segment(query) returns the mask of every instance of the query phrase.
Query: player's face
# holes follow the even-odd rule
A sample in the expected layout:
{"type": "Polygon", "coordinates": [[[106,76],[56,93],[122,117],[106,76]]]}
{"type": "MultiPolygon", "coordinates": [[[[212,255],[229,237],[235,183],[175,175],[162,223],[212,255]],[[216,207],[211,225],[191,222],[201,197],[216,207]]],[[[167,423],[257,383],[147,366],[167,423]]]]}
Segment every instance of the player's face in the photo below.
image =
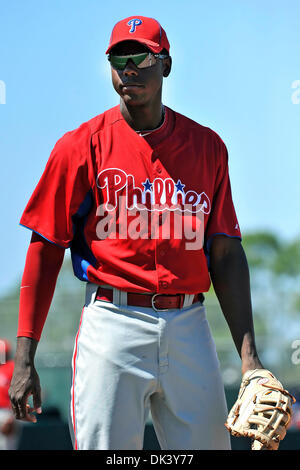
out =
{"type": "MultiPolygon", "coordinates": [[[[114,88],[127,105],[144,105],[154,100],[161,100],[161,94],[163,77],[169,74],[171,67],[171,58],[165,59],[158,59],[153,66],[139,69],[130,59],[124,70],[118,70],[111,67],[112,79],[114,88]]],[[[135,54],[143,52],[150,52],[147,48],[141,44],[135,41],[123,41],[113,48],[114,55],[126,55],[135,54]]]]}

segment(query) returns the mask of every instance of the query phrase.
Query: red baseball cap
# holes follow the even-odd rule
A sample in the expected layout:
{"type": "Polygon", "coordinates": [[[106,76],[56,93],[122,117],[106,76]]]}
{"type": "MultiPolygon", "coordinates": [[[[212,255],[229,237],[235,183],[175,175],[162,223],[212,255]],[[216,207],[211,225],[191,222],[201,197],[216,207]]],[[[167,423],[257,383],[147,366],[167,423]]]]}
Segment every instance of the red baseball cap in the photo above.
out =
{"type": "Polygon", "coordinates": [[[158,53],[165,49],[169,52],[170,46],[165,32],[158,21],[152,18],[141,16],[132,16],[117,22],[112,31],[108,48],[106,52],[107,55],[115,45],[123,41],[132,40],[139,42],[147,47],[155,53],[158,53]]]}

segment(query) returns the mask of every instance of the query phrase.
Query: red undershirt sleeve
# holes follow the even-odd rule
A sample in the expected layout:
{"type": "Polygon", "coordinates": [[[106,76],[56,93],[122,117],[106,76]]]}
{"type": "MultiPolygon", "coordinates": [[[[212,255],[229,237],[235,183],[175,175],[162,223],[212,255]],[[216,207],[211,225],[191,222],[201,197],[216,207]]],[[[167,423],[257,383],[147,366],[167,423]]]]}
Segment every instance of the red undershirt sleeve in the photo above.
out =
{"type": "Polygon", "coordinates": [[[36,233],[33,233],[27,253],[20,291],[19,312],[18,328],[17,337],[23,336],[33,338],[39,342],[51,303],[55,288],[58,275],[61,268],[64,257],[64,249],[48,241],[36,233]]]}

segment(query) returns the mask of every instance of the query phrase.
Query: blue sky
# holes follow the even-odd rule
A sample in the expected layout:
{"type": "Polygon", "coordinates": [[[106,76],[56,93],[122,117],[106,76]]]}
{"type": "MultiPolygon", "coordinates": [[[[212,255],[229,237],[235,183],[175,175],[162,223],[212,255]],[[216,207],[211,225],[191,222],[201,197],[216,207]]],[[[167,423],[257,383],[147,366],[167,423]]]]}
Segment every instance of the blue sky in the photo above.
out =
{"type": "Polygon", "coordinates": [[[2,270],[0,282],[0,294],[16,280],[23,269],[30,233],[18,225],[21,214],[42,172],[54,144],[64,133],[118,103],[118,98],[111,85],[109,67],[105,54],[112,27],[120,19],[133,15],[151,16],[159,20],[167,32],[171,47],[173,71],[164,84],[164,104],[215,130],[227,144],[233,197],[242,232],[259,229],[270,229],[288,239],[300,235],[299,198],[300,97],[299,28],[300,4],[298,0],[216,0],[210,3],[206,1],[150,1],[142,8],[142,2],[133,0],[129,7],[119,0],[113,3],[96,0],[6,1],[0,7],[0,136],[2,221],[1,226],[1,248],[2,270]],[[7,89],[4,97],[3,83],[7,89]]]}

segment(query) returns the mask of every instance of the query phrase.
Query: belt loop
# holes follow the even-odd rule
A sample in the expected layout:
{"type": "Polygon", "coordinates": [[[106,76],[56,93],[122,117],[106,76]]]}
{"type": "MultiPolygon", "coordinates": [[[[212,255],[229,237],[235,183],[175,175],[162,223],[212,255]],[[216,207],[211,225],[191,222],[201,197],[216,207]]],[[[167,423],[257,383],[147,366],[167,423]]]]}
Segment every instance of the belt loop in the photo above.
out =
{"type": "Polygon", "coordinates": [[[187,307],[191,305],[194,297],[194,294],[190,295],[189,294],[185,294],[184,303],[183,301],[183,305],[182,309],[183,308],[187,307]]]}
{"type": "Polygon", "coordinates": [[[85,301],[85,305],[93,304],[95,301],[97,290],[99,286],[93,283],[88,282],[86,285],[85,301]]]}
{"type": "Polygon", "coordinates": [[[125,306],[127,306],[127,292],[125,291],[121,291],[120,289],[120,305],[125,306]]]}
{"type": "Polygon", "coordinates": [[[113,288],[113,304],[119,306],[120,306],[120,299],[121,301],[120,296],[121,298],[120,292],[122,292],[118,289],[114,287],[113,288]]]}

